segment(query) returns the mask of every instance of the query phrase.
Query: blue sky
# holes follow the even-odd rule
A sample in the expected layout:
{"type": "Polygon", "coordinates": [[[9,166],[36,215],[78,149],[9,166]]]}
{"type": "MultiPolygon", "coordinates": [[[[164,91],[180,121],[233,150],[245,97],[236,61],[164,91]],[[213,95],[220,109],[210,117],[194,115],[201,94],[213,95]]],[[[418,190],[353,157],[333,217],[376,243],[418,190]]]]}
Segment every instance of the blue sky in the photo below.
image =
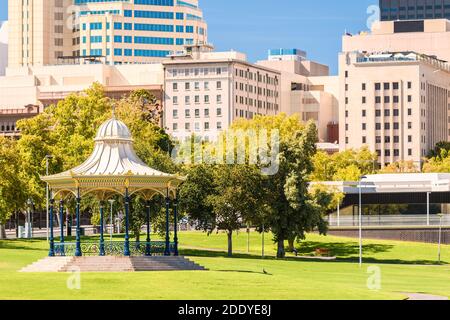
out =
{"type": "MultiPolygon", "coordinates": [[[[342,1],[330,0],[317,0],[313,1],[303,0],[200,0],[200,5],[203,9],[209,28],[209,40],[219,50],[227,50],[232,49],[247,53],[249,60],[253,62],[257,60],[264,59],[267,55],[267,50],[271,48],[297,48],[307,51],[310,58],[330,66],[333,74],[337,73],[337,55],[341,48],[341,36],[346,31],[352,33],[367,29],[367,19],[371,16],[367,12],[367,8],[371,5],[377,4],[379,0],[346,0],[342,1]]],[[[7,0],[0,0],[0,20],[7,20],[7,0]]]]}

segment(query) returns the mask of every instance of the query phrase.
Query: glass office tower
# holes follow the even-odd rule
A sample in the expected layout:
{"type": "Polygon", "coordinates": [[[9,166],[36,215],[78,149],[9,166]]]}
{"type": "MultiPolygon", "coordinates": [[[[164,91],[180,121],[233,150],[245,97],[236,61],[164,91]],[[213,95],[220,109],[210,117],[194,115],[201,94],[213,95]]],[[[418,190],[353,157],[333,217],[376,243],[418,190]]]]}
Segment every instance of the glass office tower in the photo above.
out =
{"type": "Polygon", "coordinates": [[[405,20],[444,19],[450,19],[450,0],[380,0],[381,18],[382,21],[405,20]]]}

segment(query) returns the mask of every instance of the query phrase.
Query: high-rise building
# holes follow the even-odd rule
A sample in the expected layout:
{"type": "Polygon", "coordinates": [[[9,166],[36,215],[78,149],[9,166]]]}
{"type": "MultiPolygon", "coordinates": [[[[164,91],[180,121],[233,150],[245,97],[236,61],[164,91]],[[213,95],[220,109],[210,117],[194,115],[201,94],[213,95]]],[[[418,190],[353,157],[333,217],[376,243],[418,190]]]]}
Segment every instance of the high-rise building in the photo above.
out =
{"type": "Polygon", "coordinates": [[[340,55],[339,65],[340,91],[339,113],[340,145],[340,150],[357,149],[364,145],[368,146],[371,151],[378,153],[378,161],[381,166],[400,161],[413,161],[418,169],[422,160],[438,142],[447,141],[450,137],[450,121],[449,117],[450,97],[450,66],[445,62],[429,56],[412,52],[377,52],[373,53],[361,52],[347,52],[340,55]]]}
{"type": "Polygon", "coordinates": [[[450,0],[380,0],[381,20],[383,21],[406,20],[440,19],[445,18],[450,19],[450,0]]]}
{"type": "Polygon", "coordinates": [[[187,45],[207,43],[207,26],[197,0],[39,0],[9,0],[10,41],[9,54],[9,67],[33,65],[51,65],[69,61],[76,63],[96,59],[112,64],[137,63],[144,63],[162,59],[172,52],[181,50],[187,45]]]}

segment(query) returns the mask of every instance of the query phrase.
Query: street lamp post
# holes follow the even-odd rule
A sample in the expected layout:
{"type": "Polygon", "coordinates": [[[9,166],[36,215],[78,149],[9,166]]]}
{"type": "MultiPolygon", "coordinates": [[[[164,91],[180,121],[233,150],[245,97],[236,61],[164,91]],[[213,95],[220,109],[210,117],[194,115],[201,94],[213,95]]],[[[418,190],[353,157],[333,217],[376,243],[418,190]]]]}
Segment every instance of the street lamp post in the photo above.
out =
{"type": "Polygon", "coordinates": [[[110,241],[112,244],[113,234],[114,225],[113,218],[113,205],[115,201],[114,199],[109,199],[108,201],[110,204],[110,225],[111,223],[110,232],[110,241]]]}
{"type": "Polygon", "coordinates": [[[439,214],[438,215],[440,220],[439,224],[438,247],[438,262],[440,265],[441,261],[441,252],[442,228],[442,220],[444,215],[441,213],[439,214]]]}
{"type": "Polygon", "coordinates": [[[430,198],[431,192],[427,192],[427,226],[430,226],[430,198]]]}
{"type": "Polygon", "coordinates": [[[361,176],[359,180],[359,265],[361,268],[362,264],[362,185],[361,187],[362,181],[363,179],[368,178],[365,176],[361,176]]]}
{"type": "MultiPolygon", "coordinates": [[[[46,233],[47,243],[49,240],[49,186],[47,182],[46,184],[46,233]]],[[[49,173],[49,160],[53,158],[53,156],[51,155],[47,155],[45,156],[46,162],[46,174],[48,177],[49,173]]]]}

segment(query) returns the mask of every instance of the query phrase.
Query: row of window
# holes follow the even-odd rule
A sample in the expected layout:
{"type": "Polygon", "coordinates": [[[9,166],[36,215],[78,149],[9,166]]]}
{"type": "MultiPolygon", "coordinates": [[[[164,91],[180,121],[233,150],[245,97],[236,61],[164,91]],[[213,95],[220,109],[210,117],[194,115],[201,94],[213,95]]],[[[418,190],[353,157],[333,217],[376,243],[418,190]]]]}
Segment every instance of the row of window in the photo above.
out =
{"type": "MultiPolygon", "coordinates": [[[[200,27],[176,25],[174,29],[173,25],[154,24],[136,23],[134,25],[134,30],[139,31],[167,32],[188,33],[196,33],[202,35],[206,34],[204,28],[200,27]]],[[[115,30],[133,30],[133,23],[128,23],[114,22],[113,26],[115,30]]],[[[90,30],[103,30],[103,23],[99,22],[93,22],[89,24],[90,30]]],[[[87,24],[83,23],[82,27],[85,32],[87,29],[87,24]]],[[[110,24],[108,21],[106,24],[106,29],[109,30],[110,28],[110,24]]]]}
{"type": "MultiPolygon", "coordinates": [[[[203,111],[203,116],[206,118],[210,117],[210,110],[209,108],[205,108],[203,111]]],[[[191,116],[191,110],[189,109],[185,109],[184,117],[186,118],[190,118],[191,116]]],[[[200,109],[196,109],[195,108],[194,113],[195,118],[197,118],[201,117],[201,113],[200,109]]],[[[174,119],[177,119],[179,115],[179,113],[177,109],[174,109],[172,114],[174,119]]],[[[222,115],[222,109],[220,108],[216,108],[216,115],[217,117],[221,117],[222,115]]]]}
{"type": "Polygon", "coordinates": [[[274,90],[259,87],[248,84],[247,84],[236,82],[235,85],[235,89],[249,93],[253,93],[269,97],[278,97],[278,92],[274,90]]]}
{"type": "MultiPolygon", "coordinates": [[[[190,91],[192,87],[190,82],[185,82],[184,85],[184,90],[186,91],[190,91]]],[[[210,86],[208,81],[203,82],[203,86],[204,90],[209,90],[210,86]]],[[[173,86],[173,91],[175,91],[175,92],[179,90],[179,83],[174,82],[172,86],[173,86]]],[[[221,90],[222,88],[222,82],[220,81],[216,81],[216,88],[217,90],[221,90]]],[[[194,90],[200,90],[200,82],[194,82],[194,90]]]]}
{"type": "MultiPolygon", "coordinates": [[[[382,96],[384,97],[379,96],[375,96],[374,100],[375,104],[380,104],[383,102],[382,101],[387,104],[387,103],[391,103],[391,101],[396,104],[400,102],[400,97],[398,95],[392,96],[392,100],[390,96],[382,96]]],[[[367,98],[368,97],[364,96],[360,99],[362,104],[366,104],[367,102],[367,98]]],[[[410,103],[414,100],[413,99],[412,95],[407,95],[407,102],[410,103]]],[[[345,104],[348,105],[350,101],[349,97],[345,97],[345,104]]],[[[421,102],[425,103],[425,97],[421,95],[421,102]]]]}
{"type": "MultiPolygon", "coordinates": [[[[203,103],[208,104],[211,102],[210,95],[204,95],[203,98],[203,103]]],[[[185,96],[184,99],[184,103],[187,105],[191,104],[191,96],[185,96]]],[[[201,103],[201,100],[199,95],[195,95],[197,96],[194,96],[194,103],[198,104],[201,103]]],[[[222,95],[216,95],[216,100],[215,102],[219,104],[222,103],[222,95]]],[[[172,100],[174,105],[178,105],[179,101],[178,96],[173,96],[172,100]]]]}
{"type": "MultiPolygon", "coordinates": [[[[401,123],[397,122],[392,123],[392,127],[390,122],[385,122],[384,125],[382,123],[378,122],[376,123],[375,124],[375,130],[390,130],[391,128],[394,130],[399,130],[400,128],[400,124],[401,123]]],[[[362,123],[361,126],[363,131],[366,131],[367,129],[367,123],[362,123]]],[[[347,122],[345,125],[345,130],[348,131],[350,130],[350,126],[347,122]]],[[[407,127],[408,129],[412,129],[412,122],[408,122],[407,125],[407,127]]],[[[422,129],[425,130],[424,124],[423,122],[422,129]]]]}
{"type": "MultiPolygon", "coordinates": [[[[392,114],[395,118],[396,117],[400,116],[400,110],[398,109],[394,109],[392,110],[392,114]]],[[[389,109],[384,109],[384,111],[383,113],[385,117],[390,117],[391,115],[391,110],[389,109]]],[[[377,117],[381,117],[382,113],[382,110],[378,109],[376,109],[375,112],[375,116],[377,117]]],[[[407,110],[407,114],[408,116],[412,116],[413,113],[411,108],[408,108],[407,110]]],[[[363,109],[361,112],[363,118],[367,116],[367,110],[363,109]]],[[[345,112],[345,116],[347,119],[349,115],[349,111],[347,109],[345,112]]],[[[422,110],[421,113],[421,115],[425,117],[426,113],[424,111],[426,110],[422,110]]]]}
{"type": "MultiPolygon", "coordinates": [[[[212,129],[210,122],[204,122],[203,125],[203,129],[207,131],[208,130],[212,129]]],[[[196,131],[200,131],[201,129],[201,124],[198,122],[197,121],[194,125],[194,130],[196,131]]],[[[191,131],[191,123],[187,122],[184,125],[184,130],[189,131],[191,131]]],[[[172,125],[172,129],[174,132],[178,131],[179,127],[178,128],[178,123],[173,123],[172,125]]],[[[218,130],[222,130],[222,122],[217,122],[216,125],[216,129],[218,130]]]]}
{"type": "Polygon", "coordinates": [[[247,105],[251,107],[256,107],[260,109],[278,110],[279,109],[279,105],[275,103],[268,102],[255,99],[236,95],[236,99],[235,97],[236,103],[243,105],[247,105]]]}
{"type": "Polygon", "coordinates": [[[193,75],[194,76],[220,75],[225,74],[228,70],[228,68],[224,67],[206,67],[202,68],[198,68],[174,69],[169,69],[168,72],[169,76],[173,77],[184,76],[188,77],[193,75]]]}
{"type": "Polygon", "coordinates": [[[260,72],[252,72],[248,70],[236,69],[235,72],[236,77],[244,78],[250,80],[254,80],[260,82],[261,82],[272,85],[278,85],[278,79],[276,76],[272,77],[267,74],[260,74],[260,72]]]}

